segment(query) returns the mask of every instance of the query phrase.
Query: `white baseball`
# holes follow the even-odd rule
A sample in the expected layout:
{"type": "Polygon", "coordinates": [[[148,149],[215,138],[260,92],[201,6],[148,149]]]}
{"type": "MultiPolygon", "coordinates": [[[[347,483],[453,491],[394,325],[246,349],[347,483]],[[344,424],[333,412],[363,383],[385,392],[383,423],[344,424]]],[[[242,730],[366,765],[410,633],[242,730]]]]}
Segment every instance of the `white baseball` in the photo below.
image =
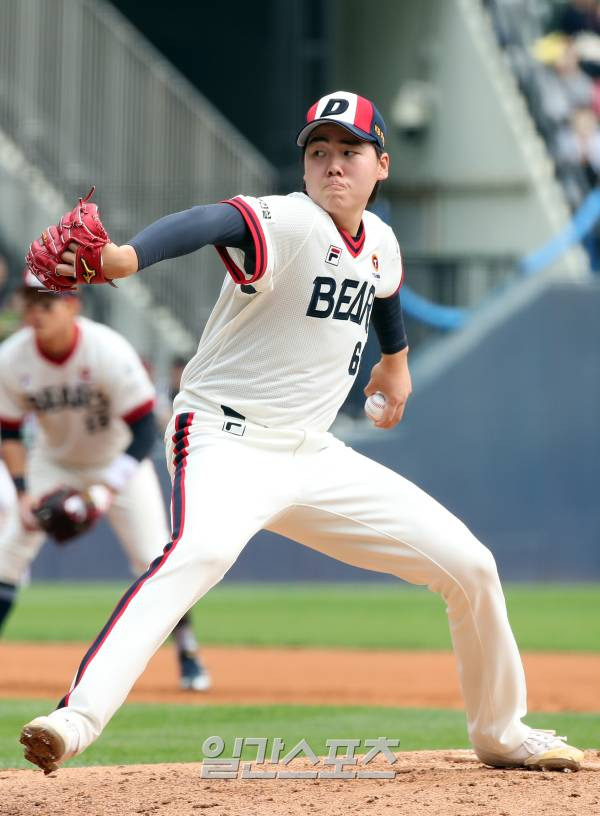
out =
{"type": "Polygon", "coordinates": [[[364,408],[366,414],[371,420],[376,421],[380,420],[383,415],[386,403],[386,398],[382,392],[376,392],[367,398],[364,408]]]}

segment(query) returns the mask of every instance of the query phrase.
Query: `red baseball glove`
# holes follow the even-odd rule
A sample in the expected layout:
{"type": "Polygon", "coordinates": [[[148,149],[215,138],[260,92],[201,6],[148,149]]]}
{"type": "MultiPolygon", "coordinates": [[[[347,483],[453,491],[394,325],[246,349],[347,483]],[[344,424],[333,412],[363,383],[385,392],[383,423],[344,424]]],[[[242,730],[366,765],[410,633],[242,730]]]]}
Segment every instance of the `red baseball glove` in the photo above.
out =
{"type": "Polygon", "coordinates": [[[60,487],[42,497],[32,511],[40,527],[59,544],[63,544],[89,530],[98,520],[102,514],[88,491],[80,492],[68,487],[60,487]]]}
{"type": "Polygon", "coordinates": [[[90,284],[111,283],[103,274],[101,253],[103,248],[110,240],[99,216],[97,204],[88,202],[96,187],[92,187],[87,196],[79,199],[78,204],[61,218],[58,224],[50,226],[31,245],[25,259],[28,268],[47,289],[58,292],[74,289],[78,283],[90,284]],[[64,262],[61,256],[72,242],[77,244],[75,255],[75,267],[76,277],[62,276],[56,272],[56,266],[64,262]]]}

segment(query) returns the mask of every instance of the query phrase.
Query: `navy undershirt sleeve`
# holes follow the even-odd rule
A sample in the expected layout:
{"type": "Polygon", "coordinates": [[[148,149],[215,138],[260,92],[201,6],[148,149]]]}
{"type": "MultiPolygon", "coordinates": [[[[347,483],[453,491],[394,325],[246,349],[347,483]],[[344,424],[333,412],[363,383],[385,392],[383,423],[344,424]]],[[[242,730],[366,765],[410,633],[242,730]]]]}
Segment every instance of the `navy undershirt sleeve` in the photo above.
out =
{"type": "Polygon", "coordinates": [[[131,441],[125,453],[140,461],[149,456],[152,451],[156,438],[156,424],[154,414],[151,410],[150,412],[133,422],[129,423],[129,425],[132,435],[131,441]]]}
{"type": "Polygon", "coordinates": [[[373,306],[371,319],[383,354],[393,354],[407,347],[408,343],[403,318],[400,296],[399,293],[386,298],[375,298],[373,306]]]}
{"type": "Polygon", "coordinates": [[[15,427],[11,426],[7,426],[4,424],[0,424],[0,440],[2,441],[11,440],[22,441],[23,433],[22,426],[15,427]]]}
{"type": "Polygon", "coordinates": [[[193,252],[206,245],[237,247],[244,250],[252,246],[252,240],[243,216],[235,207],[225,203],[207,205],[200,205],[184,211],[168,215],[152,223],[126,243],[134,247],[138,258],[140,270],[165,259],[173,258],[193,252]]]}

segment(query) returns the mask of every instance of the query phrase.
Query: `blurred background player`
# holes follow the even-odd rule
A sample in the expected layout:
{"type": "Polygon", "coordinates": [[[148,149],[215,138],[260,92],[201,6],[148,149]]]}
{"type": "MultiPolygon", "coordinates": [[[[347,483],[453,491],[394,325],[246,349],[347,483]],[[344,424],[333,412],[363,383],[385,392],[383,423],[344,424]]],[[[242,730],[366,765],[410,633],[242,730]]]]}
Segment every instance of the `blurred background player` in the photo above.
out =
{"type": "MultiPolygon", "coordinates": [[[[57,295],[43,291],[33,276],[27,271],[22,293],[25,326],[0,346],[0,421],[2,454],[16,491],[12,505],[9,501],[0,533],[0,630],[14,604],[19,584],[46,539],[31,511],[41,497],[64,485],[80,491],[94,486],[92,497],[99,511],[105,512],[123,547],[133,573],[139,575],[160,552],[170,537],[157,475],[149,458],[155,439],[154,388],[138,355],[126,340],[110,328],[79,316],[80,300],[76,293],[57,295]],[[37,430],[31,450],[27,451],[22,436],[23,421],[29,413],[36,417],[37,430]]],[[[210,677],[198,658],[198,646],[188,614],[174,627],[182,688],[203,691],[210,687],[210,677]]]]}
{"type": "Polygon", "coordinates": [[[168,374],[168,378],[163,387],[158,389],[157,396],[156,414],[160,427],[161,434],[164,432],[172,415],[173,409],[173,402],[180,389],[181,378],[187,362],[186,358],[178,355],[172,358],[169,365],[168,374]]]}
{"type": "MultiPolygon", "coordinates": [[[[0,537],[2,536],[2,532],[9,516],[10,510],[17,501],[17,494],[12,480],[3,460],[0,458],[0,537]]],[[[3,592],[1,585],[0,587],[0,605],[3,592]]]]}

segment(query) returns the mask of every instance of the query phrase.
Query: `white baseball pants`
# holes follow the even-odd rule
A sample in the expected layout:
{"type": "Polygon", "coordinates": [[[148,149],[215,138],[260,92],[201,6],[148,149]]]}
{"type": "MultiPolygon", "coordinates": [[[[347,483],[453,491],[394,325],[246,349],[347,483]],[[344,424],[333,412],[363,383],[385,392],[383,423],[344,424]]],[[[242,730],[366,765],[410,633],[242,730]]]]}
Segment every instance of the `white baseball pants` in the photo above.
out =
{"type": "MultiPolygon", "coordinates": [[[[122,545],[134,575],[140,575],[163,548],[170,537],[162,495],[155,470],[150,460],[143,460],[122,492],[115,497],[107,515],[109,521],[122,545]]],[[[41,548],[46,536],[39,531],[28,532],[22,527],[16,498],[6,512],[6,518],[0,534],[0,582],[18,585],[41,548]]],[[[59,487],[66,486],[81,490],[101,481],[103,470],[88,468],[66,468],[41,457],[33,452],[28,463],[28,486],[33,497],[38,498],[59,487]]]]}
{"type": "MultiPolygon", "coordinates": [[[[357,567],[391,573],[411,583],[425,585],[444,597],[465,701],[470,739],[476,748],[502,754],[518,748],[530,731],[520,720],[527,710],[524,672],[507,617],[505,603],[493,557],[460,521],[408,480],[348,448],[328,433],[268,429],[203,411],[175,416],[167,454],[173,479],[172,540],[148,571],[129,588],[84,658],[70,691],[50,717],[67,718],[80,732],[80,751],[97,738],[153,655],[185,611],[222,578],[253,534],[264,527],[357,567]]],[[[403,626],[401,619],[389,625],[403,626]]]]}

